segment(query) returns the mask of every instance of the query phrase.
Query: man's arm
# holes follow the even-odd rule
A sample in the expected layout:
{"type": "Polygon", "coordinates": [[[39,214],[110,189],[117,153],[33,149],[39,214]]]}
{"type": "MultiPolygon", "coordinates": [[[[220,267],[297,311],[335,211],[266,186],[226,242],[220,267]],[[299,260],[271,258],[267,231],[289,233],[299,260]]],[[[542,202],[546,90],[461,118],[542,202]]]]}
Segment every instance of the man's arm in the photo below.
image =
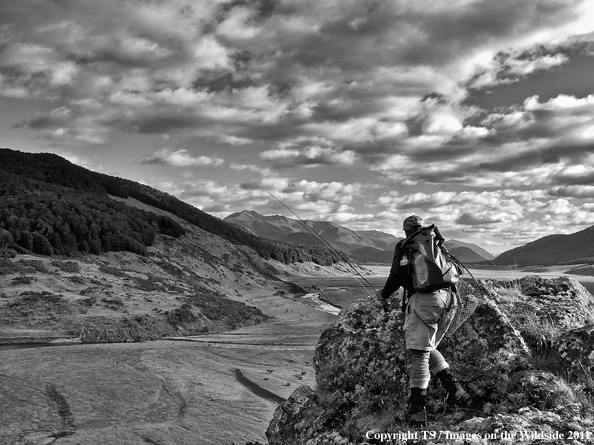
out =
{"type": "Polygon", "coordinates": [[[401,247],[402,243],[402,240],[396,244],[392,264],[389,275],[380,294],[382,298],[387,299],[402,286],[404,285],[402,278],[402,270],[400,266],[400,262],[404,256],[404,252],[401,247]]]}

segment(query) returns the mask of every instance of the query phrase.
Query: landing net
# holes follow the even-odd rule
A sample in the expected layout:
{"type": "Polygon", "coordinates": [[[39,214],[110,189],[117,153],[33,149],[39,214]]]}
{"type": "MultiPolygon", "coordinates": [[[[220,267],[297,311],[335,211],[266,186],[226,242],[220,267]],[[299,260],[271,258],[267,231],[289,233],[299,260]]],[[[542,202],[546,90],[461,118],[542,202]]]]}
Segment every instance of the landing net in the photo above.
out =
{"type": "Polygon", "coordinates": [[[450,336],[457,331],[460,327],[474,312],[484,298],[478,297],[475,294],[480,291],[464,280],[460,280],[457,286],[458,292],[450,292],[450,304],[449,308],[445,313],[440,324],[440,330],[444,331],[444,335],[450,336]]]}

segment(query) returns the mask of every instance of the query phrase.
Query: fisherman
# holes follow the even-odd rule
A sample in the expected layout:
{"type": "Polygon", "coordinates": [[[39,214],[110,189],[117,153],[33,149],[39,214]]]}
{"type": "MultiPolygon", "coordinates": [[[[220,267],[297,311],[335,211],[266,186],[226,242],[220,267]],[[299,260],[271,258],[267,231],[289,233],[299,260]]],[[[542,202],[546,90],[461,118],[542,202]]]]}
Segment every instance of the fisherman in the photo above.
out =
{"type": "MultiPolygon", "coordinates": [[[[452,297],[451,292],[444,290],[423,293],[415,291],[407,266],[407,259],[402,247],[404,240],[400,240],[396,245],[390,273],[382,290],[377,291],[377,296],[383,299],[384,310],[389,311],[387,301],[401,286],[410,297],[405,310],[405,320],[404,324],[406,348],[411,352],[410,387],[410,395],[407,413],[408,422],[412,425],[425,425],[427,420],[425,406],[426,395],[431,376],[437,377],[448,394],[446,401],[447,407],[466,406],[470,401],[471,397],[462,387],[452,373],[448,364],[440,352],[436,349],[443,337],[444,331],[439,323],[444,312],[449,306],[449,302],[452,297]]],[[[425,226],[423,219],[415,215],[411,215],[404,220],[403,227],[406,237],[410,237],[417,230],[425,226]]]]}

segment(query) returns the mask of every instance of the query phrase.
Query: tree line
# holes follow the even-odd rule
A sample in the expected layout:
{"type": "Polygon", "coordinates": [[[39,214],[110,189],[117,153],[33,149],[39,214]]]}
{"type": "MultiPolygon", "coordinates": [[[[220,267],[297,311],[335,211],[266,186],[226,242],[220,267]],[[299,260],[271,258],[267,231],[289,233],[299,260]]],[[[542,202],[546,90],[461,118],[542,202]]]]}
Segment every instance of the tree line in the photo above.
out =
{"type": "Polygon", "coordinates": [[[80,253],[98,254],[110,251],[128,251],[142,255],[148,254],[146,247],[152,244],[157,233],[178,237],[185,233],[182,226],[170,218],[135,208],[113,200],[106,195],[83,193],[21,177],[0,171],[0,239],[2,243],[1,247],[9,247],[21,252],[30,252],[42,255],[59,255],[74,256],[80,253]]]}

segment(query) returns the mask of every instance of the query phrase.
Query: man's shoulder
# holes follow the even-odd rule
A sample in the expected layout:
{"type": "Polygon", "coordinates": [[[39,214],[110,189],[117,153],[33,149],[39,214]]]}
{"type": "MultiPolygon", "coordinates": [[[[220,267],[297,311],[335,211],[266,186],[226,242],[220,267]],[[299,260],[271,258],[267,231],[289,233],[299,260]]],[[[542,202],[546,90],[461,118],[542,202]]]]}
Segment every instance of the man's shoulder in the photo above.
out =
{"type": "Polygon", "coordinates": [[[400,240],[396,243],[395,250],[401,250],[404,243],[405,239],[402,239],[400,240]]]}

